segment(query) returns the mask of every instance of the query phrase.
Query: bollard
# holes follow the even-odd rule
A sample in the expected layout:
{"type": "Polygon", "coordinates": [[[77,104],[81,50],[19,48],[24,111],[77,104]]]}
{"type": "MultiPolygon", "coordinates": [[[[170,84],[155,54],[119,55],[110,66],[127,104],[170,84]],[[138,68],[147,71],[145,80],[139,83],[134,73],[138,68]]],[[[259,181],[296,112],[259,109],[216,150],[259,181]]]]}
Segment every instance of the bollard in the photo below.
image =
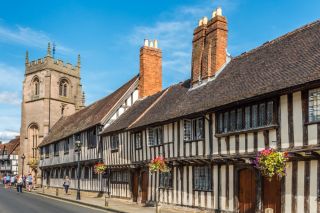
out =
{"type": "Polygon", "coordinates": [[[109,205],[107,199],[107,195],[105,195],[105,207],[108,207],[109,205]]]}
{"type": "Polygon", "coordinates": [[[56,188],[56,196],[58,196],[59,192],[58,194],[58,190],[60,189],[56,188]]]}

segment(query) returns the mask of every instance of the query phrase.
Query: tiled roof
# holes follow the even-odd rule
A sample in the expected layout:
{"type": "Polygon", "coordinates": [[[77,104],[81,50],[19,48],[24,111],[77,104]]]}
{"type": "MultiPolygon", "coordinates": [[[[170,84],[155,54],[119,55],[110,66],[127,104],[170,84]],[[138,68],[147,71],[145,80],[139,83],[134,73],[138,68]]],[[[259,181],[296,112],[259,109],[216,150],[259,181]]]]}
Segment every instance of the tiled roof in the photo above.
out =
{"type": "MultiPolygon", "coordinates": [[[[150,109],[135,123],[129,128],[135,128],[166,121],[196,113],[217,109],[226,105],[239,102],[285,89],[308,83],[314,81],[320,80],[320,21],[318,20],[280,37],[246,53],[232,59],[215,79],[210,81],[203,85],[196,88],[190,89],[190,80],[171,86],[169,91],[150,109]]],[[[131,116],[127,113],[122,116],[131,116]]],[[[122,121],[127,120],[122,117],[122,121]]],[[[113,128],[111,124],[110,129],[113,128]]]]}
{"type": "Polygon", "coordinates": [[[111,94],[100,100],[67,117],[63,117],[51,128],[50,132],[47,137],[46,136],[39,146],[40,147],[62,139],[72,135],[73,134],[77,133],[94,126],[100,123],[103,119],[113,108],[118,101],[123,96],[139,77],[138,75],[137,75],[121,87],[111,94]]]}
{"type": "Polygon", "coordinates": [[[119,131],[126,128],[137,120],[164,92],[165,90],[162,91],[157,93],[144,99],[136,101],[136,102],[115,121],[108,127],[102,132],[102,134],[109,133],[117,131],[119,131]]]}
{"type": "Polygon", "coordinates": [[[20,138],[18,135],[16,138],[11,140],[7,143],[3,144],[0,144],[0,153],[1,155],[3,150],[7,150],[9,155],[13,153],[14,154],[18,155],[19,151],[20,143],[20,138]]]}

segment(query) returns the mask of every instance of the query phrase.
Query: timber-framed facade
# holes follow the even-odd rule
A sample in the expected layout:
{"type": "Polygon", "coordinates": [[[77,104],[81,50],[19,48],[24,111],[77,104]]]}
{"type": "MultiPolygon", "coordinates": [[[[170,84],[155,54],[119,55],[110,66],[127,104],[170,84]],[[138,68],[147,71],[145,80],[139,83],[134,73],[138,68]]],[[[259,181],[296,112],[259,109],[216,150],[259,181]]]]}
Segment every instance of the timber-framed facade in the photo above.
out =
{"type": "MultiPolygon", "coordinates": [[[[251,51],[231,59],[227,55],[225,49],[227,38],[227,22],[219,7],[210,20],[202,19],[194,32],[191,79],[138,99],[124,112],[108,126],[100,125],[96,160],[103,161],[108,167],[107,175],[97,177],[96,188],[88,187],[83,189],[106,191],[113,197],[128,199],[140,203],[153,203],[156,199],[162,204],[202,209],[212,212],[264,212],[271,209],[275,212],[320,212],[320,85],[320,22],[316,21],[267,43],[251,51]],[[290,152],[290,160],[287,166],[287,175],[280,179],[274,178],[270,181],[264,178],[251,162],[259,151],[270,147],[280,151],[290,152]],[[163,156],[172,170],[168,174],[158,173],[151,175],[148,170],[148,163],[157,156],[163,156]]],[[[50,145],[49,154],[55,151],[52,143],[40,145],[44,151],[50,145]]],[[[83,163],[90,162],[90,159],[83,159],[83,163]]],[[[52,167],[52,162],[46,165],[52,167]]]]}

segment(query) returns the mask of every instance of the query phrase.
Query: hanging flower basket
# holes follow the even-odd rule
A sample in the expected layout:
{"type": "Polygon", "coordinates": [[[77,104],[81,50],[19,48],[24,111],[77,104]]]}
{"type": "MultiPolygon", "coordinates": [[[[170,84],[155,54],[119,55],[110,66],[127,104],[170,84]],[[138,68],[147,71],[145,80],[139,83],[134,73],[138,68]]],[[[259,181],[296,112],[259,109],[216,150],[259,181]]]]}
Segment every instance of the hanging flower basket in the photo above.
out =
{"type": "Polygon", "coordinates": [[[104,174],[106,169],[107,169],[107,165],[106,165],[103,163],[97,163],[96,165],[95,163],[94,170],[95,174],[104,174]]]}
{"type": "Polygon", "coordinates": [[[159,157],[154,158],[149,165],[150,172],[158,172],[156,171],[165,172],[169,172],[170,170],[165,161],[163,157],[161,156],[157,156],[159,157]]]}
{"type": "Polygon", "coordinates": [[[31,158],[28,162],[29,167],[33,169],[37,169],[39,162],[36,158],[31,158]]]}
{"type": "Polygon", "coordinates": [[[256,168],[259,169],[264,177],[268,178],[269,182],[274,176],[278,176],[280,178],[281,178],[286,175],[286,164],[289,159],[288,154],[287,152],[280,152],[270,148],[262,150],[258,153],[254,161],[253,162],[256,168]]]}

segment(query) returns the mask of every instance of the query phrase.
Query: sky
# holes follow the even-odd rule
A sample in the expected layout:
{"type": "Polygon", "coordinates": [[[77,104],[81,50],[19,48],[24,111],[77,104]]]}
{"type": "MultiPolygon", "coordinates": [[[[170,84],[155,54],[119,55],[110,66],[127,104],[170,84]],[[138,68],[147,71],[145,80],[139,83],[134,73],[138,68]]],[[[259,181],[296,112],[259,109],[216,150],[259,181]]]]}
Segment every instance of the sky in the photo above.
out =
{"type": "Polygon", "coordinates": [[[163,88],[190,78],[192,34],[200,18],[206,16],[210,18],[213,10],[221,5],[223,11],[223,15],[227,17],[229,30],[228,45],[228,51],[232,56],[236,56],[275,38],[320,18],[320,0],[301,1],[295,0],[272,0],[266,1],[256,0],[135,0],[110,1],[94,0],[87,1],[83,0],[39,0],[18,1],[1,1],[0,12],[0,141],[7,141],[17,135],[20,129],[22,82],[24,77],[25,65],[25,51],[29,50],[29,60],[35,60],[45,56],[48,42],[56,42],[56,53],[55,57],[76,65],[77,55],[81,54],[81,74],[83,87],[86,95],[86,105],[91,103],[111,93],[139,72],[139,50],[145,38],[158,40],[163,53],[163,88]]]}

